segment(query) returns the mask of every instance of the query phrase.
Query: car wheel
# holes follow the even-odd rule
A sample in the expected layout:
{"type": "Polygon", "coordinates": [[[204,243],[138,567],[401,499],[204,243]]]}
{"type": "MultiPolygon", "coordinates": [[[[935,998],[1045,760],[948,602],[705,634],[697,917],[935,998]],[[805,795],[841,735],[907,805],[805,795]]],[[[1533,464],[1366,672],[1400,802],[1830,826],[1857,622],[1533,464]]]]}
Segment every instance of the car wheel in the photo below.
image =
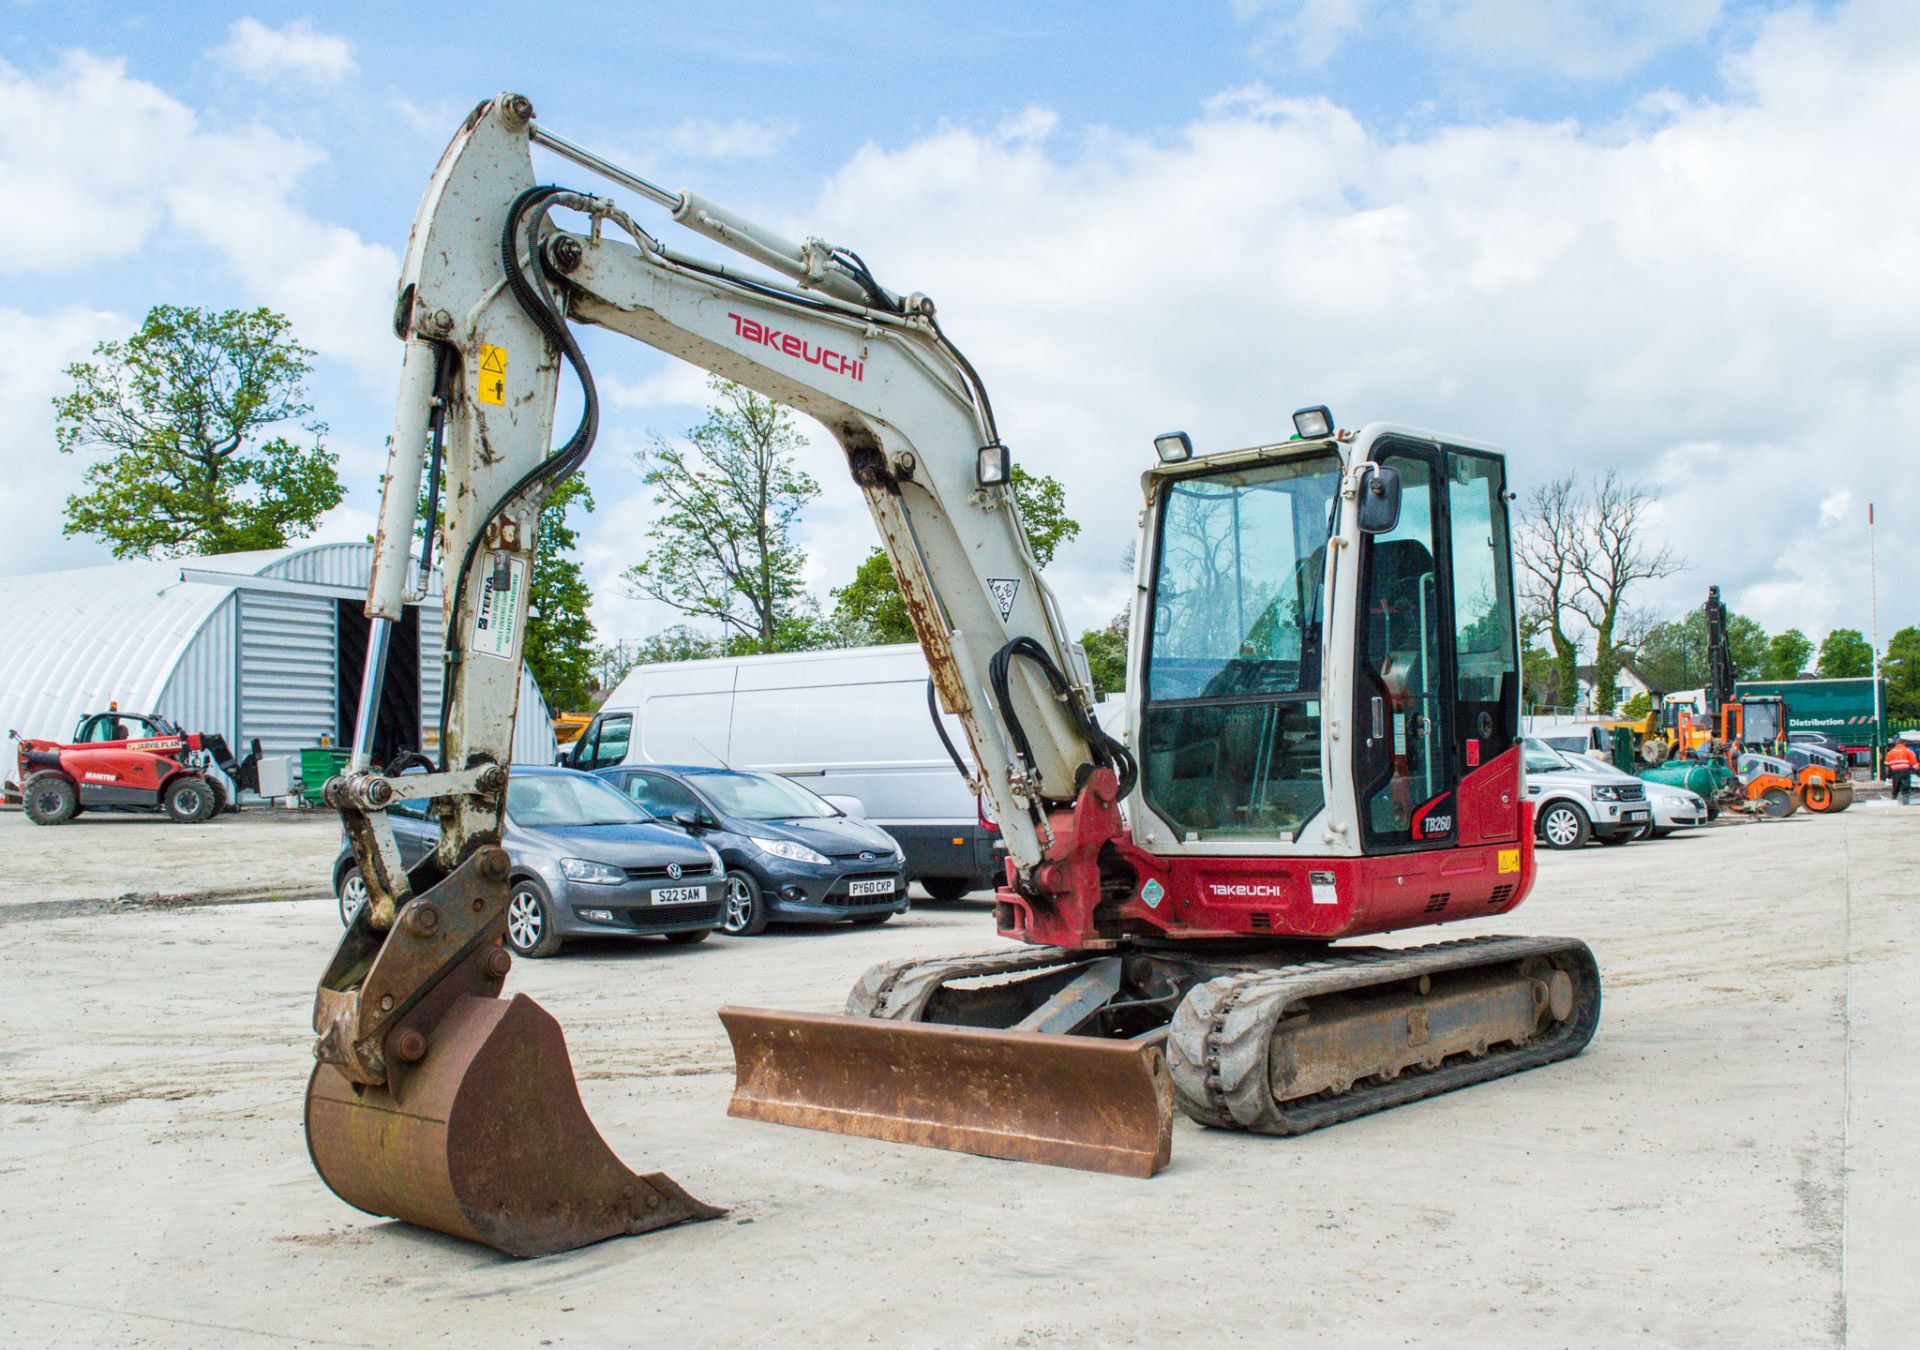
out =
{"type": "Polygon", "coordinates": [[[768,919],[763,893],[756,879],[748,872],[741,870],[727,873],[725,884],[725,899],[721,929],[730,936],[750,936],[762,933],[767,925],[768,919]]]}
{"type": "Polygon", "coordinates": [[[663,935],[669,943],[675,945],[693,945],[706,941],[711,935],[712,929],[697,929],[687,931],[671,932],[663,935]]]}
{"type": "Polygon", "coordinates": [[[946,876],[938,877],[919,878],[920,883],[926,890],[932,900],[941,903],[954,903],[979,888],[977,882],[972,878],[946,876]]]}
{"type": "Polygon", "coordinates": [[[538,959],[550,956],[559,950],[561,944],[552,916],[552,907],[539,883],[528,877],[513,882],[507,904],[506,917],[506,940],[512,951],[521,956],[538,959]]]}
{"type": "Polygon", "coordinates": [[[1650,837],[1656,839],[1662,839],[1667,837],[1674,833],[1674,828],[1650,829],[1650,837]]]}
{"type": "Polygon", "coordinates": [[[888,910],[880,913],[852,916],[849,920],[851,925],[860,927],[875,926],[887,923],[895,915],[895,911],[888,910]]]}
{"type": "Polygon", "coordinates": [[[344,928],[351,926],[354,916],[369,900],[370,892],[357,866],[351,866],[342,874],[336,891],[340,916],[344,928]]]}
{"type": "Polygon", "coordinates": [[[1629,831],[1624,831],[1602,836],[1596,836],[1598,842],[1605,846],[1615,846],[1620,845],[1643,838],[1645,834],[1646,827],[1642,826],[1629,831]]]}
{"type": "Polygon", "coordinates": [[[1629,833],[1627,837],[1636,842],[1642,841],[1651,838],[1663,837],[1667,831],[1654,829],[1650,822],[1639,826],[1629,833]]]}
{"type": "Polygon", "coordinates": [[[29,819],[38,825],[59,825],[71,819],[80,811],[77,790],[72,782],[58,774],[47,773],[29,780],[24,793],[24,810],[29,819]]]}
{"type": "Polygon", "coordinates": [[[180,824],[200,823],[210,818],[216,809],[216,798],[206,781],[197,775],[190,774],[174,779],[166,788],[163,798],[164,809],[171,820],[180,824]]]}
{"type": "Polygon", "coordinates": [[[1587,815],[1577,806],[1565,801],[1552,803],[1541,815],[1539,829],[1543,838],[1550,848],[1557,850],[1578,850],[1586,844],[1590,836],[1590,828],[1587,815]]]}

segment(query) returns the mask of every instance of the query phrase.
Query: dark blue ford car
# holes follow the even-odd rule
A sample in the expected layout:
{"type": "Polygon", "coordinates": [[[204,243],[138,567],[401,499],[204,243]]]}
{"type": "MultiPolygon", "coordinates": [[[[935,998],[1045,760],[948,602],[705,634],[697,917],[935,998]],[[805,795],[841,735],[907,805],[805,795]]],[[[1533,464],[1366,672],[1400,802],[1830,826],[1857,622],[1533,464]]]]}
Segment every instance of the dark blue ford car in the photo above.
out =
{"type": "Polygon", "coordinates": [[[595,769],[658,820],[673,822],[720,853],[726,872],[726,899],[720,926],[730,935],[756,935],[772,920],[818,923],[848,921],[857,925],[880,924],[908,908],[903,856],[894,840],[880,829],[848,815],[805,788],[777,775],[703,766],[625,765],[595,769]]]}

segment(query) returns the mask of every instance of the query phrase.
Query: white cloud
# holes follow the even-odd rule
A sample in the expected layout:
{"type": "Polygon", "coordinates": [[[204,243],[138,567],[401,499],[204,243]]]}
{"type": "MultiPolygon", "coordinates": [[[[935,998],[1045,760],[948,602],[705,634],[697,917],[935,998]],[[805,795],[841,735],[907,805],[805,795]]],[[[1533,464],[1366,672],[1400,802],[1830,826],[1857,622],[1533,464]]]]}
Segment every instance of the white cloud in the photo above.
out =
{"type": "MultiPolygon", "coordinates": [[[[989,383],[1007,440],[1031,469],[1060,475],[1087,534],[1055,563],[1055,581],[1075,623],[1098,623],[1121,606],[1130,588],[1117,560],[1133,533],[1139,468],[1155,432],[1182,425],[1205,447],[1245,444],[1283,434],[1291,407],[1326,400],[1351,425],[1387,417],[1509,444],[1521,488],[1561,471],[1615,465],[1664,492],[1660,518],[1693,569],[1646,597],[1677,612],[1714,582],[1769,627],[1865,626],[1864,501],[1920,503],[1920,462],[1886,437],[1920,416],[1920,361],[1910,341],[1920,302],[1920,182],[1905,167],[1920,132],[1920,38],[1899,4],[1863,2],[1824,17],[1796,10],[1771,17],[1725,71],[1736,93],[1723,102],[1677,105],[1651,126],[1593,128],[1519,121],[1446,127],[1413,140],[1377,136],[1337,105],[1238,90],[1177,133],[1056,132],[1043,141],[957,128],[855,155],[791,232],[816,232],[858,248],[890,287],[926,290],[989,383]],[[1821,503],[1850,488],[1853,504],[1822,516],[1821,503]]],[[[1882,579],[1920,569],[1920,532],[1882,532],[1882,579]]]]}
{"type": "MultiPolygon", "coordinates": [[[[80,297],[91,289],[88,269],[142,255],[160,244],[201,254],[191,262],[223,277],[222,291],[287,313],[299,338],[322,356],[352,365],[386,398],[395,368],[387,322],[398,261],[394,251],[313,217],[294,200],[301,180],[323,158],[314,147],[261,128],[208,131],[192,109],[150,84],[127,77],[123,63],[76,52],[36,77],[0,63],[0,200],[25,204],[12,218],[9,248],[0,253],[0,274],[53,276],[80,297]]],[[[0,574],[97,559],[100,546],[66,541],[60,534],[60,502],[77,487],[87,458],[53,452],[48,398],[66,385],[61,371],[104,337],[125,335],[137,319],[70,305],[48,314],[0,311],[0,461],[8,471],[0,487],[0,574]]]]}
{"type": "Polygon", "coordinates": [[[301,17],[276,30],[251,17],[242,17],[230,26],[227,42],[209,53],[217,60],[249,78],[266,84],[290,77],[316,86],[338,82],[355,68],[351,45],[343,38],[316,30],[310,21],[301,17]]]}
{"type": "Polygon", "coordinates": [[[1441,52],[1483,68],[1543,70],[1583,79],[1608,79],[1623,76],[1661,52],[1691,43],[1709,34],[1718,22],[1723,0],[1418,0],[1414,7],[1415,22],[1441,52]]]}
{"type": "Polygon", "coordinates": [[[1349,40],[1385,31],[1472,67],[1554,74],[1584,79],[1608,79],[1625,75],[1659,53],[1697,41],[1712,31],[1719,22],[1724,0],[1416,0],[1404,7],[1388,7],[1379,0],[1232,0],[1235,17],[1255,25],[1259,53],[1312,67],[1324,66],[1349,40]]]}
{"type": "Polygon", "coordinates": [[[301,178],[324,158],[314,146],[257,127],[218,132],[204,128],[193,110],[149,83],[129,78],[122,63],[75,52],[37,77],[0,63],[0,200],[42,204],[14,215],[11,247],[0,253],[0,272],[65,272],[134,255],[166,231],[210,248],[253,299],[289,314],[301,339],[323,355],[349,362],[384,385],[391,377],[391,339],[387,326],[398,259],[392,247],[367,243],[351,230],[318,221],[294,200],[301,178]]]}
{"type": "Polygon", "coordinates": [[[738,119],[729,121],[687,120],[658,134],[657,142],[669,151],[687,158],[706,161],[721,160],[764,159],[779,153],[799,132],[798,124],[790,121],[756,121],[738,119]]]}
{"type": "Polygon", "coordinates": [[[1324,66],[1347,40],[1375,19],[1379,0],[1234,0],[1231,7],[1235,17],[1243,21],[1260,20],[1268,24],[1258,48],[1268,54],[1284,52],[1288,59],[1313,68],[1324,66]]]}
{"type": "Polygon", "coordinates": [[[88,565],[101,559],[97,543],[63,538],[60,531],[65,498],[83,487],[82,476],[91,459],[85,451],[66,456],[56,451],[51,399],[65,388],[64,366],[84,359],[98,340],[126,333],[132,322],[124,315],[72,307],[41,316],[0,308],[0,389],[0,539],[0,576],[88,565]]]}

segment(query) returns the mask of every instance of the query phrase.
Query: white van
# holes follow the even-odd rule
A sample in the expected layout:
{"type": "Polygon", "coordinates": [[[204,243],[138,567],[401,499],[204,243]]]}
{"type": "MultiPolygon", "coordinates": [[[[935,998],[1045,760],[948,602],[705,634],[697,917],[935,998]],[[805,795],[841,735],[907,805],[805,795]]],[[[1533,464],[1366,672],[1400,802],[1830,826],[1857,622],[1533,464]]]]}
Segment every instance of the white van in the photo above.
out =
{"type": "MultiPolygon", "coordinates": [[[[918,645],[908,644],[737,658],[717,658],[637,667],[623,679],[573,746],[567,763],[588,770],[614,764],[714,765],[776,773],[793,778],[819,795],[858,797],[867,819],[896,838],[906,856],[906,872],[939,900],[994,886],[1004,870],[998,834],[982,820],[980,805],[941,744],[928,711],[928,667],[918,645]]],[[[956,718],[942,716],[949,736],[964,757],[967,743],[956,718]]]]}

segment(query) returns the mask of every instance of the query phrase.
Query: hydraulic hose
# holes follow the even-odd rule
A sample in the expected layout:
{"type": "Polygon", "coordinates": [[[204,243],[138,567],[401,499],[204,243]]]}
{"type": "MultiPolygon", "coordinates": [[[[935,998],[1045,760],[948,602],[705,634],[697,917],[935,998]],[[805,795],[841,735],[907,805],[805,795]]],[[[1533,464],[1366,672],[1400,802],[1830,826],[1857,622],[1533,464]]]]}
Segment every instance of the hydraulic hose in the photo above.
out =
{"type": "MultiPolygon", "coordinates": [[[[486,526],[529,487],[542,482],[557,481],[577,470],[587,459],[597,435],[599,409],[596,386],[582,352],[567,323],[519,264],[522,224],[528,213],[559,195],[572,195],[569,189],[546,184],[523,190],[510,205],[500,243],[502,267],[511,293],[542,333],[558,347],[579,380],[583,401],[580,423],[565,443],[518,479],[488,508],[473,531],[451,582],[447,613],[457,614],[463,600],[467,576],[484,535],[486,526]]],[[[450,662],[460,659],[463,633],[450,625],[447,636],[446,659],[450,662]]],[[[448,708],[444,699],[440,712],[440,757],[442,769],[446,770],[446,729],[448,708]]]]}
{"type": "Polygon", "coordinates": [[[1097,765],[1115,769],[1121,797],[1130,793],[1137,779],[1137,762],[1129,749],[1100,726],[1085,703],[1071,696],[1072,686],[1044,648],[1032,638],[1024,636],[1013,639],[996,652],[988,664],[991,688],[1017,752],[1030,773],[1036,767],[1031,744],[1015,710],[1010,690],[1010,662],[1017,656],[1038,666],[1056,695],[1062,696],[1097,765]]]}

